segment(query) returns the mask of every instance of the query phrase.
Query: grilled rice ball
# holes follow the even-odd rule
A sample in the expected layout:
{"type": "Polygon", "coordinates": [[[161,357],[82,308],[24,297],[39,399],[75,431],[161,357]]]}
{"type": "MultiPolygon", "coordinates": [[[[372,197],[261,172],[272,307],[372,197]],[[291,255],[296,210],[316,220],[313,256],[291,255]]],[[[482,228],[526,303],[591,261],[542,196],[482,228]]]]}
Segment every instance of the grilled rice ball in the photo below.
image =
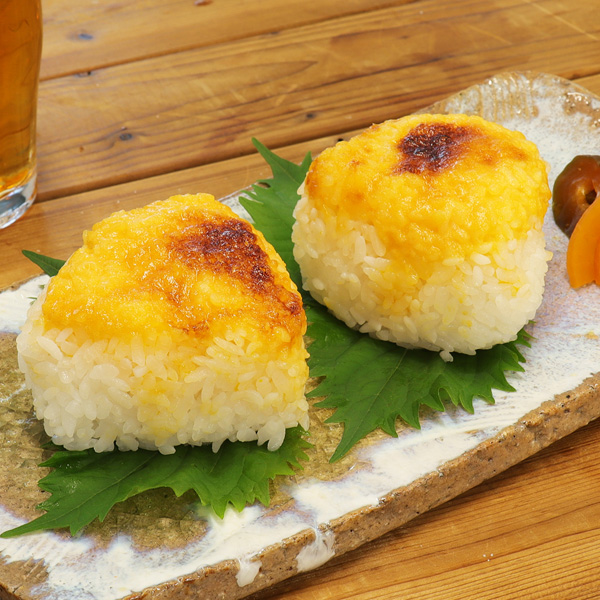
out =
{"type": "Polygon", "coordinates": [[[438,351],[449,361],[453,352],[468,353],[515,339],[520,329],[533,317],[541,301],[549,254],[546,250],[542,225],[550,196],[546,166],[535,145],[519,133],[475,116],[459,115],[414,115],[373,126],[359,135],[325,150],[311,165],[296,208],[293,235],[295,257],[301,269],[304,287],[349,326],[409,348],[423,348],[438,351]]]}
{"type": "Polygon", "coordinates": [[[281,259],[258,231],[210,195],[178,196],[127,212],[117,212],[84,234],[84,245],[72,255],[31,308],[26,324],[17,340],[20,365],[33,392],[35,410],[54,442],[72,450],[91,448],[99,450],[148,448],[171,454],[177,445],[212,443],[216,450],[224,440],[257,441],[275,450],[282,443],[287,427],[308,424],[304,387],[308,374],[303,336],[307,328],[301,298],[281,259]]]}

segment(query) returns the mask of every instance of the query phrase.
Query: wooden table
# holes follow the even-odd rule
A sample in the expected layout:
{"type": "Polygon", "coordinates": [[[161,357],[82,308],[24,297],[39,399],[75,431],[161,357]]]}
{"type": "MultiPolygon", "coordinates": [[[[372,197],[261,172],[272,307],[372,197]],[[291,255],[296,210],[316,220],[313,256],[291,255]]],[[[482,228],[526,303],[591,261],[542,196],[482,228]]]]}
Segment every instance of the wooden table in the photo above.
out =
{"type": "MultiPolygon", "coordinates": [[[[382,120],[404,115],[502,71],[527,70],[552,73],[573,80],[600,95],[600,9],[597,0],[344,0],[322,0],[312,4],[297,0],[152,0],[100,2],[96,0],[43,0],[45,35],[39,106],[39,200],[21,221],[0,233],[0,289],[35,274],[38,270],[19,255],[22,247],[64,259],[80,244],[82,230],[117,209],[134,207],[178,193],[209,192],[220,198],[268,174],[250,143],[253,136],[289,159],[298,160],[308,151],[316,153],[342,136],[382,120]]],[[[257,596],[289,600],[380,599],[583,599],[600,597],[600,423],[594,422],[532,458],[394,532],[257,596]]]]}

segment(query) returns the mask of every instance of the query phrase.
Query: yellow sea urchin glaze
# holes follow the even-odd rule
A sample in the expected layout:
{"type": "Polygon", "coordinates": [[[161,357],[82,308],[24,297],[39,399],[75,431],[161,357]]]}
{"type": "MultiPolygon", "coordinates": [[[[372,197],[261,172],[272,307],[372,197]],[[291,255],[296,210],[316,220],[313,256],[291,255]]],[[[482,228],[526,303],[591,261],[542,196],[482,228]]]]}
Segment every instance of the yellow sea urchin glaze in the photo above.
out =
{"type": "Polygon", "coordinates": [[[179,444],[213,443],[217,447],[224,439],[266,442],[272,450],[282,443],[286,427],[308,424],[304,387],[308,374],[303,337],[307,326],[300,296],[279,256],[258,231],[210,195],[176,196],[129,212],[117,212],[84,234],[84,244],[67,261],[29,312],[28,321],[17,341],[20,365],[33,392],[36,413],[55,442],[70,449],[111,450],[115,442],[120,449],[155,448],[168,454],[179,444]]]}
{"type": "Polygon", "coordinates": [[[230,328],[244,329],[253,334],[257,345],[283,347],[297,343],[306,326],[301,300],[281,260],[261,234],[210,195],[176,196],[143,208],[115,213],[85,233],[83,247],[76,251],[50,284],[43,308],[43,315],[49,327],[83,327],[92,337],[111,336],[130,338],[134,333],[152,340],[162,333],[196,339],[200,343],[208,336],[221,335],[230,328]]]}
{"type": "Polygon", "coordinates": [[[487,244],[522,237],[544,217],[550,197],[545,166],[535,146],[522,135],[477,117],[457,116],[414,116],[373,126],[360,135],[326,150],[313,162],[306,180],[306,192],[324,215],[336,214],[339,228],[344,220],[359,220],[373,225],[394,262],[390,269],[404,271],[410,279],[422,278],[436,262],[465,256],[487,244]]]}
{"type": "Polygon", "coordinates": [[[513,338],[540,303],[547,255],[543,250],[542,224],[550,196],[545,165],[535,146],[521,134],[474,116],[460,115],[415,115],[375,125],[359,135],[324,151],[310,166],[295,214],[294,238],[296,259],[301,267],[305,287],[349,325],[404,345],[443,350],[468,352],[513,338]],[[541,239],[541,281],[537,264],[515,269],[515,250],[528,240],[538,249],[534,239],[541,239]],[[497,313],[477,301],[473,290],[482,287],[491,300],[503,305],[497,313]],[[507,314],[517,309],[519,322],[505,323],[507,314]],[[492,322],[486,330],[484,311],[492,322]],[[523,295],[530,301],[521,311],[523,295]],[[531,282],[527,279],[533,270],[536,274],[531,282]]]}

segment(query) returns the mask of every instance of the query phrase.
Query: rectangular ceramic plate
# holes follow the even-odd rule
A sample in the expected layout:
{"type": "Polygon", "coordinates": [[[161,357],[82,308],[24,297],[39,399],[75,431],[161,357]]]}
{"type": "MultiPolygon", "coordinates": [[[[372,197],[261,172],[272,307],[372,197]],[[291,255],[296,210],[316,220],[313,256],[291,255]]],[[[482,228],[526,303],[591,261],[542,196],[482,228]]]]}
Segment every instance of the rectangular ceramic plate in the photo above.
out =
{"type": "MultiPolygon", "coordinates": [[[[324,411],[312,410],[311,433],[315,448],[303,473],[277,481],[271,507],[251,506],[238,513],[230,509],[222,521],[196,505],[191,495],[175,500],[171,492],[160,490],[140,495],[115,507],[102,524],[94,523],[75,539],[63,532],[53,532],[0,541],[0,589],[23,599],[114,600],[145,591],[143,598],[241,598],[296,573],[314,568],[332,558],[407,522],[411,518],[463,492],[600,416],[599,369],[600,361],[600,288],[592,286],[576,291],[569,288],[565,270],[566,237],[555,227],[549,210],[545,225],[548,247],[554,255],[549,268],[544,299],[532,331],[536,341],[526,351],[527,371],[510,376],[515,393],[495,393],[496,405],[477,402],[473,416],[459,409],[423,415],[421,431],[400,426],[398,439],[375,432],[340,462],[330,465],[328,460],[340,437],[340,427],[324,424],[324,411]]],[[[554,76],[525,73],[501,74],[428,108],[426,112],[460,112],[476,114],[522,132],[537,145],[550,166],[550,183],[575,154],[598,153],[600,146],[600,100],[579,87],[554,76]]],[[[42,425],[32,416],[30,396],[17,369],[13,333],[0,334],[0,528],[4,531],[36,516],[34,507],[44,498],[36,483],[44,471],[37,466],[42,458],[42,425]]],[[[40,279],[0,295],[0,329],[17,328],[40,279]]],[[[224,201],[237,206],[236,195],[224,201]]]]}

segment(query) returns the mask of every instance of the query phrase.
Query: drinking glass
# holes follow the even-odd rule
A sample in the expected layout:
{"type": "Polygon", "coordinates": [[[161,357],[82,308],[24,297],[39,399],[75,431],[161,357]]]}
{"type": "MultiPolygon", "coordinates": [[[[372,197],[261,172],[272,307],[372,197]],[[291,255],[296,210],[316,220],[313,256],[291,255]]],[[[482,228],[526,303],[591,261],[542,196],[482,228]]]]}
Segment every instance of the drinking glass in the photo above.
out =
{"type": "Polygon", "coordinates": [[[36,119],[38,86],[42,39],[41,0],[0,0],[0,228],[6,227],[24,214],[34,201],[36,194],[36,119]]]}

